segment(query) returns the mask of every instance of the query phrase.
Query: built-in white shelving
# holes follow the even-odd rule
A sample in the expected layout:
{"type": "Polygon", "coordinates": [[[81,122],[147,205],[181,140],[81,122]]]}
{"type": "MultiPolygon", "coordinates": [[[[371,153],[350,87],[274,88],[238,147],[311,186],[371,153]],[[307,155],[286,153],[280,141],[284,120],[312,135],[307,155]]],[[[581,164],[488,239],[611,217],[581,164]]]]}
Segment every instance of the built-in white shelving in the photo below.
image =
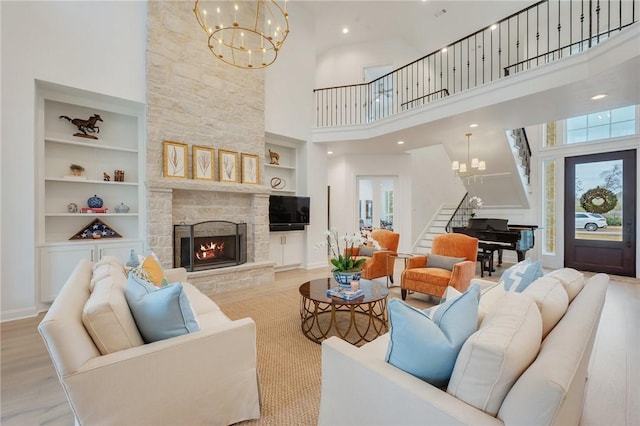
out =
{"type": "Polygon", "coordinates": [[[40,291],[40,300],[47,303],[54,298],[79,260],[83,258],[95,261],[106,255],[113,255],[125,260],[132,249],[144,253],[145,229],[144,162],[144,105],[128,101],[70,88],[39,82],[37,91],[38,113],[37,121],[38,129],[37,159],[38,163],[37,238],[40,291]],[[121,238],[70,239],[98,218],[119,234],[121,238]],[[88,134],[98,137],[93,139],[76,135],[80,133],[77,127],[64,117],[86,119],[97,113],[102,121],[95,122],[100,129],[88,134]],[[95,195],[103,199],[103,208],[108,208],[108,213],[82,213],[81,209],[88,206],[88,199],[95,195]],[[73,164],[84,167],[83,176],[74,176],[69,168],[73,164]],[[122,203],[129,207],[128,213],[117,213],[115,208],[122,203]],[[116,170],[125,172],[123,181],[116,181],[116,170]]]}

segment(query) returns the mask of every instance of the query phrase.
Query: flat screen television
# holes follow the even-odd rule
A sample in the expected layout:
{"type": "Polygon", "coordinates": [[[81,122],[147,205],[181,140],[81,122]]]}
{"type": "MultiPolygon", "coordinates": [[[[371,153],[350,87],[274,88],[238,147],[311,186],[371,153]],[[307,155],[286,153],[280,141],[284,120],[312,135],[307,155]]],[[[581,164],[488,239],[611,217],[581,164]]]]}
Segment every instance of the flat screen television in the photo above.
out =
{"type": "Polygon", "coordinates": [[[310,197],[298,196],[271,195],[269,202],[269,216],[270,230],[274,231],[293,230],[304,230],[304,225],[310,224],[310,197]]]}

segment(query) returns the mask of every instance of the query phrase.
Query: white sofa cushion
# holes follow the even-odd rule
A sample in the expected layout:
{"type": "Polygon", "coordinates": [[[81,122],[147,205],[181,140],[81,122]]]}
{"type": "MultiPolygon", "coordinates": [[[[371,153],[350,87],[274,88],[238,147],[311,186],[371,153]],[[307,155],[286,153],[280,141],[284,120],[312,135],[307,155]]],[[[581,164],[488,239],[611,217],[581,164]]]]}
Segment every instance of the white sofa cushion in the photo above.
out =
{"type": "Polygon", "coordinates": [[[488,312],[492,310],[496,305],[500,299],[504,296],[505,292],[504,286],[502,283],[498,283],[482,290],[478,310],[478,327],[482,323],[488,312]]]}
{"type": "Polygon", "coordinates": [[[532,298],[518,293],[507,293],[486,316],[479,330],[468,338],[462,347],[455,364],[447,392],[461,400],[491,415],[495,416],[512,385],[535,358],[540,347],[542,331],[542,322],[538,308],[532,298]]]}
{"type": "Polygon", "coordinates": [[[99,265],[94,265],[93,272],[89,287],[90,291],[93,292],[95,283],[109,276],[114,276],[119,275],[122,279],[126,280],[126,273],[122,265],[118,265],[117,263],[103,263],[99,265]]]}
{"type": "Polygon", "coordinates": [[[410,306],[399,299],[392,299],[389,303],[389,317],[391,326],[390,337],[386,361],[402,370],[436,386],[442,386],[447,384],[458,353],[465,340],[477,329],[477,309],[480,291],[478,286],[474,285],[459,297],[446,302],[436,310],[432,320],[422,311],[410,306]]]}
{"type": "Polygon", "coordinates": [[[551,272],[546,276],[555,278],[559,280],[563,286],[569,298],[569,304],[574,299],[577,294],[581,291],[584,285],[584,274],[574,269],[570,268],[563,268],[551,272]]]}
{"type": "Polygon", "coordinates": [[[563,286],[557,279],[548,276],[537,279],[522,292],[525,295],[533,297],[541,313],[543,330],[542,335],[543,340],[564,315],[567,310],[569,302],[568,296],[563,286]]]}
{"type": "Polygon", "coordinates": [[[211,312],[220,311],[220,307],[207,296],[201,292],[194,286],[187,282],[182,282],[183,290],[186,294],[191,304],[193,311],[198,318],[198,321],[200,321],[200,316],[207,313],[211,312]]]}
{"type": "MultiPolygon", "coordinates": [[[[101,354],[103,355],[138,346],[144,343],[135,323],[124,295],[124,289],[126,282],[124,275],[116,270],[112,275],[108,275],[94,283],[93,290],[83,308],[82,315],[82,322],[101,354]]],[[[112,268],[113,266],[106,264],[100,267],[112,268]]]]}
{"type": "Polygon", "coordinates": [[[200,329],[203,330],[214,328],[222,324],[232,322],[220,309],[215,311],[211,311],[198,316],[197,318],[200,329]]]}
{"type": "Polygon", "coordinates": [[[123,267],[123,263],[122,262],[119,258],[115,256],[105,255],[106,256],[102,256],[100,260],[94,263],[93,267],[94,273],[97,268],[103,265],[107,264],[111,264],[115,266],[118,266],[123,267]]]}

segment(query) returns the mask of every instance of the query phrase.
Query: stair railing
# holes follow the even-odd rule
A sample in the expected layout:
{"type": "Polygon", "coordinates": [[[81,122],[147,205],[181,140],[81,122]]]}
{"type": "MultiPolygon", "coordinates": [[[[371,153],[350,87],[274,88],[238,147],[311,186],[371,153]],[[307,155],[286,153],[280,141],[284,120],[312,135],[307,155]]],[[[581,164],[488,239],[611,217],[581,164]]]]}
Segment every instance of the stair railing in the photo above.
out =
{"type": "Polygon", "coordinates": [[[474,209],[471,204],[469,193],[466,193],[456,208],[450,219],[445,227],[446,233],[451,233],[454,226],[455,227],[466,227],[469,221],[474,215],[474,209]]]}
{"type": "Polygon", "coordinates": [[[365,124],[442,99],[450,95],[489,83],[498,79],[585,51],[618,32],[637,22],[636,7],[640,0],[543,0],[410,63],[369,83],[315,89],[316,127],[329,127],[365,124]]]}
{"type": "Polygon", "coordinates": [[[523,168],[525,176],[527,180],[527,184],[530,184],[531,166],[531,150],[526,132],[524,128],[512,129],[512,134],[514,138],[514,143],[515,147],[518,151],[518,155],[521,160],[521,165],[523,168]]]}

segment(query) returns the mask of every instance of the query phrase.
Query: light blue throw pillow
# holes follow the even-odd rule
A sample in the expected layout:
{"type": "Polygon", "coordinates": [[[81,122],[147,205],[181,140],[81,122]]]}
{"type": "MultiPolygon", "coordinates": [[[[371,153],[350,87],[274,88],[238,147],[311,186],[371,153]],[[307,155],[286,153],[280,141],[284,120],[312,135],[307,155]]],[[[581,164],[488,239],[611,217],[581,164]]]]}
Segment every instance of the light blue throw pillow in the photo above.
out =
{"type": "Polygon", "coordinates": [[[543,276],[542,266],[540,261],[532,262],[528,259],[522,261],[505,270],[500,279],[500,282],[503,283],[506,292],[522,292],[535,280],[543,276]]]}
{"type": "Polygon", "coordinates": [[[458,353],[468,337],[477,330],[477,320],[480,289],[479,285],[472,285],[467,291],[460,296],[439,306],[433,315],[433,320],[429,318],[425,312],[415,308],[398,299],[392,299],[388,305],[391,327],[389,344],[386,357],[386,361],[402,370],[434,385],[440,387],[446,385],[452,373],[458,353]]]}
{"type": "Polygon", "coordinates": [[[176,282],[164,287],[157,287],[141,279],[130,272],[125,290],[125,297],[144,342],[148,343],[198,331],[199,327],[187,296],[183,289],[182,283],[176,282]]]}

